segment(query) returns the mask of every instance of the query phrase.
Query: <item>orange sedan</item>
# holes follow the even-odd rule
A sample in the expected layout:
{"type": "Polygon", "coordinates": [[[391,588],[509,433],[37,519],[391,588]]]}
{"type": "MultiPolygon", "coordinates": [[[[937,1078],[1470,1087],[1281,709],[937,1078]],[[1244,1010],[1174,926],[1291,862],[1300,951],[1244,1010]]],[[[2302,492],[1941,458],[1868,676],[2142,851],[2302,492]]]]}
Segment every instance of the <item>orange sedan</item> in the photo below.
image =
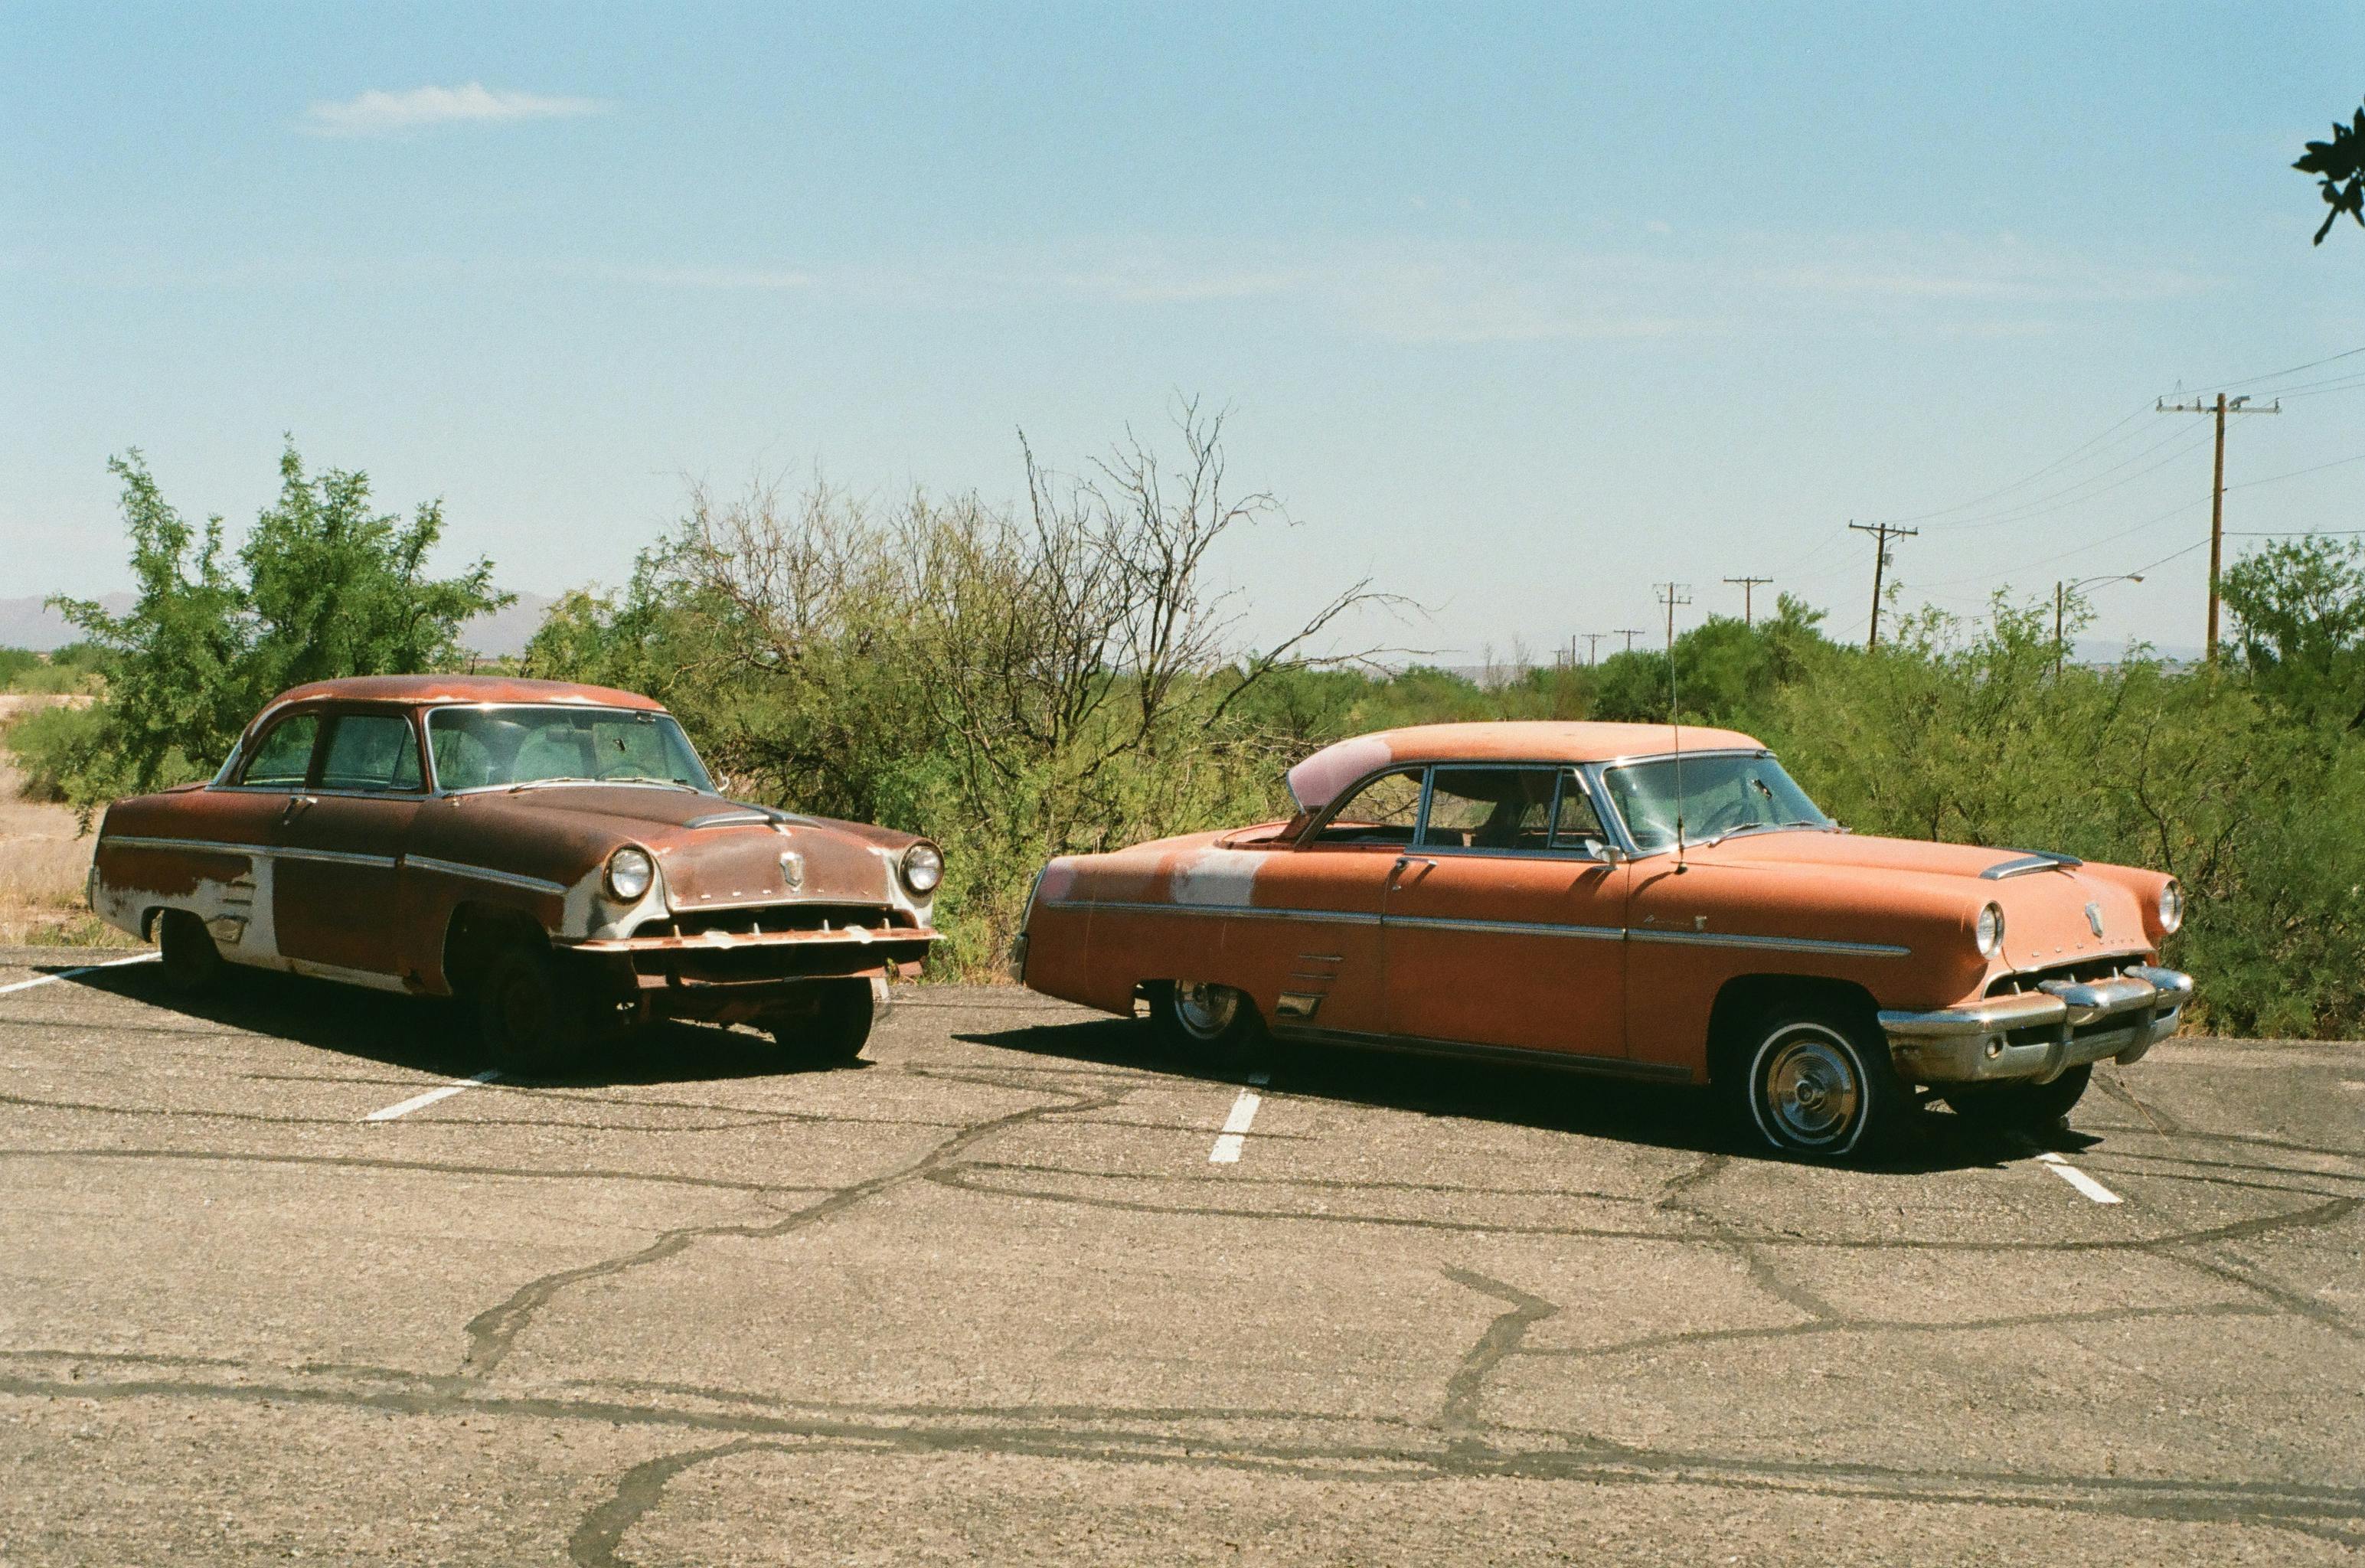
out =
{"type": "Polygon", "coordinates": [[[2059,1125],[2102,1058],[2130,1063],[2175,1029],[2192,980],[2157,963],[2158,946],[2181,921],[2181,894],[2170,877],[2061,856],[1851,834],[1824,815],[1758,741],[1728,730],[1602,723],[1502,722],[1420,726],[1354,738],[1319,751],[1289,771],[1290,819],[1053,860],[1037,877],[1014,964],[1030,989],[1115,1014],[1147,1013],[1173,1038],[1215,1055],[1239,1055],[1268,1035],[1556,1065],[1628,1078],[1717,1085],[1769,1145],[1802,1155],[1839,1157],[1901,1128],[1922,1087],[1970,1119],[2034,1130],[2059,1125]]]}

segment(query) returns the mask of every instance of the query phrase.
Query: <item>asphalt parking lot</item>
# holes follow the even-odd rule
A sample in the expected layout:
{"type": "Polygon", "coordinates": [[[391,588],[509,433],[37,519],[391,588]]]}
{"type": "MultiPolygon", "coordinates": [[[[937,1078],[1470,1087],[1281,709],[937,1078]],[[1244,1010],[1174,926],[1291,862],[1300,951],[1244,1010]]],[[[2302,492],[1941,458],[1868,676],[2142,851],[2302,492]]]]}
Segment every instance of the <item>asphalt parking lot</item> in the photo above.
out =
{"type": "Polygon", "coordinates": [[[0,1563],[174,1562],[1754,1562],[2350,1561],[2365,1542],[2365,1047],[2186,1039],[2099,1081],[2054,1157],[1968,1140],[1941,1113],[1904,1165],[1833,1171],[1762,1159],[1716,1128],[1698,1097],[1550,1075],[1325,1053],[1285,1055],[1257,1085],[1156,1058],[1135,1028],[1010,990],[910,991],[854,1070],[801,1070],[757,1035],[679,1027],[597,1056],[553,1081],[486,1081],[459,1017],[440,1006],[259,976],[194,1007],[173,1002],[146,962],[43,979],[87,955],[0,952],[0,1563]]]}

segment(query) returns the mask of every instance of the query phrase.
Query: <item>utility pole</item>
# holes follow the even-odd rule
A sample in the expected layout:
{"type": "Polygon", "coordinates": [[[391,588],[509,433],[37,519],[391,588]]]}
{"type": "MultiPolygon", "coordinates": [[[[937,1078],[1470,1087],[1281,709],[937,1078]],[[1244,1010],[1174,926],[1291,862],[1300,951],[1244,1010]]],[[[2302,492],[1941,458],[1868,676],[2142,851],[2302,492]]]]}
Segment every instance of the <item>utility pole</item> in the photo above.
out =
{"type": "Polygon", "coordinates": [[[1891,538],[1918,537],[1918,530],[1895,527],[1886,522],[1869,525],[1852,522],[1847,525],[1853,531],[1875,534],[1877,542],[1869,634],[1866,646],[1868,652],[1877,647],[1884,570],[1889,560],[1889,543],[1891,538]]]}
{"type": "Polygon", "coordinates": [[[1608,634],[1623,635],[1626,640],[1626,652],[1630,654],[1633,651],[1633,639],[1642,634],[1641,629],[1617,629],[1608,634]]]}
{"type": "Polygon", "coordinates": [[[1774,579],[1767,577],[1744,576],[1736,577],[1729,577],[1722,579],[1725,584],[1743,586],[1744,590],[1744,627],[1754,623],[1752,610],[1753,587],[1769,585],[1774,579]]]}
{"type": "Polygon", "coordinates": [[[1589,667],[1597,663],[1597,644],[1605,635],[1611,634],[1599,632],[1590,632],[1582,634],[1587,641],[1587,655],[1586,663],[1589,667]]]}
{"type": "Polygon", "coordinates": [[[1666,646],[1671,657],[1674,634],[1673,625],[1676,608],[1679,606],[1688,606],[1692,601],[1688,591],[1689,584],[1669,582],[1653,585],[1665,610],[1666,626],[1666,646]]]}
{"type": "Polygon", "coordinates": [[[2208,587],[2206,658],[2213,665],[2218,658],[2220,608],[2219,587],[2222,554],[2225,422],[2228,413],[2270,414],[2280,413],[2280,400],[2267,408],[2244,408],[2250,398],[2246,395],[2229,400],[2223,392],[2217,394],[2213,407],[2196,398],[2190,404],[2167,405],[2162,398],[2156,403],[2156,411],[2205,414],[2214,413],[2215,442],[2208,587]]]}

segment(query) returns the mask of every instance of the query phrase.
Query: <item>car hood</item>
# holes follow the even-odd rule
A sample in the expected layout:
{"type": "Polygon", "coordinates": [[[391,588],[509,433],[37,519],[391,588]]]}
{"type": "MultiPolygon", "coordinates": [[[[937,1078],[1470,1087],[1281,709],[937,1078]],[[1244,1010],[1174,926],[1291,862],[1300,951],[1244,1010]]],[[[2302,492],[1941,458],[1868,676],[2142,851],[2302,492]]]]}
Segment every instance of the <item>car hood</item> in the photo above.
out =
{"type": "Polygon", "coordinates": [[[904,902],[895,872],[898,856],[916,838],[891,830],[734,801],[716,794],[644,786],[555,785],[533,790],[481,791],[452,798],[458,808],[442,826],[454,845],[453,857],[516,868],[569,883],[624,844],[643,845],[657,857],[668,902],[676,909],[716,908],[797,900],[872,904],[904,902]],[[781,857],[790,851],[801,859],[801,883],[790,888],[781,857]]]}
{"type": "MultiPolygon", "coordinates": [[[[2158,942],[2146,913],[2167,878],[2124,867],[2043,862],[2050,857],[2021,850],[1804,830],[1751,834],[1686,850],[1692,866],[1728,871],[1744,882],[1849,890],[1849,901],[1864,912],[1956,909],[1966,922],[1990,902],[2004,911],[2006,929],[2001,961],[2013,969],[2037,969],[2102,954],[2150,950],[2158,942]],[[1990,877],[1997,868],[2016,868],[2010,876],[1990,877]]],[[[1657,856],[1639,864],[1655,870],[1671,865],[1672,856],[1657,856]]]]}

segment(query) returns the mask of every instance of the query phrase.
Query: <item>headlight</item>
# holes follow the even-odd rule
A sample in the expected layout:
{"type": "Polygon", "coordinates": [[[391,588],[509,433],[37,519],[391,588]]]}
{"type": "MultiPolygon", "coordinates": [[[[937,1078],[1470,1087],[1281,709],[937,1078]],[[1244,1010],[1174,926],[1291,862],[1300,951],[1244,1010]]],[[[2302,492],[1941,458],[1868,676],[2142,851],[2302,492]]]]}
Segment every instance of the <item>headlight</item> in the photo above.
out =
{"type": "Polygon", "coordinates": [[[915,895],[924,897],[931,893],[941,882],[943,872],[943,856],[937,846],[925,840],[911,846],[903,854],[901,864],[901,876],[907,888],[915,895]]]}
{"type": "Polygon", "coordinates": [[[2161,888],[2158,902],[2158,912],[2160,926],[2165,934],[2174,934],[2180,926],[2184,907],[2184,901],[2178,882],[2171,879],[2161,888]]]}
{"type": "Polygon", "coordinates": [[[615,851],[609,859],[606,871],[606,881],[609,891],[618,900],[627,902],[636,902],[647,892],[654,880],[655,867],[648,854],[638,847],[625,846],[615,851]]]}
{"type": "Polygon", "coordinates": [[[2004,933],[2004,914],[1999,905],[1990,902],[1983,908],[1977,919],[1974,935],[1978,952],[1983,958],[1991,957],[2000,949],[2004,933]]]}

